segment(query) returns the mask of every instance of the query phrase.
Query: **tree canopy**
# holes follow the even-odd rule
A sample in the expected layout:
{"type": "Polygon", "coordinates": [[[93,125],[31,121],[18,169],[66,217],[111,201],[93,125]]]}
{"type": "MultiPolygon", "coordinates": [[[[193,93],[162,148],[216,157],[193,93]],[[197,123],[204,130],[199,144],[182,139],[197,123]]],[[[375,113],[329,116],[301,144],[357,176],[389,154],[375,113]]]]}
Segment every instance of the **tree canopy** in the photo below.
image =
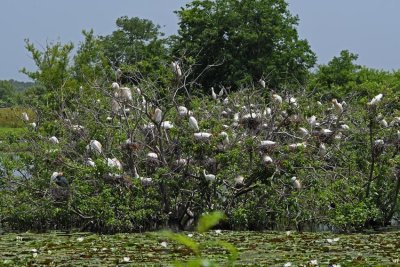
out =
{"type": "Polygon", "coordinates": [[[204,73],[198,81],[205,86],[209,86],[217,84],[238,85],[244,82],[254,82],[263,77],[271,87],[278,87],[289,82],[303,83],[308,73],[308,69],[315,64],[316,58],[307,41],[299,38],[296,28],[299,18],[290,14],[287,8],[287,3],[283,0],[245,0],[241,1],[231,0],[202,1],[194,0],[176,13],[179,17],[179,36],[174,48],[175,54],[193,59],[196,64],[193,70],[193,77],[197,76],[209,66],[217,65],[204,73]]]}

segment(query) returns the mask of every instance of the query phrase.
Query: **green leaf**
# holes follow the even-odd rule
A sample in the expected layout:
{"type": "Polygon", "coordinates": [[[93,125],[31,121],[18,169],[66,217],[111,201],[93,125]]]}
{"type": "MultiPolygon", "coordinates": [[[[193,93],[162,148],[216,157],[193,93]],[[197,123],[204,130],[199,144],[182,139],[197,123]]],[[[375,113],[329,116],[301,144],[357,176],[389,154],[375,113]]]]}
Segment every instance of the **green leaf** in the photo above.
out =
{"type": "Polygon", "coordinates": [[[213,227],[220,222],[220,220],[224,219],[225,215],[221,212],[217,211],[207,214],[203,215],[199,220],[197,228],[197,230],[199,233],[203,233],[207,231],[213,227]]]}
{"type": "Polygon", "coordinates": [[[192,239],[186,236],[181,234],[177,234],[169,231],[163,231],[159,234],[161,235],[177,242],[187,247],[191,250],[193,251],[193,252],[196,256],[200,255],[199,247],[197,243],[192,239]]]}

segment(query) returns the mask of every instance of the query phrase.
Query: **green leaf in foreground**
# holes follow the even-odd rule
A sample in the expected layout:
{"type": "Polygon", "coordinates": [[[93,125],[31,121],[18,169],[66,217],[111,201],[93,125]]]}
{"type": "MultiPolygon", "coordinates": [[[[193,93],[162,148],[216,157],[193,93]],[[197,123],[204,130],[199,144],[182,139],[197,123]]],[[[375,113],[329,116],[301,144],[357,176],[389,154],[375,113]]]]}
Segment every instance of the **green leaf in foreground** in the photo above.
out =
{"type": "Polygon", "coordinates": [[[219,223],[219,221],[223,219],[225,217],[223,213],[218,211],[203,215],[199,220],[197,228],[197,230],[199,233],[203,233],[207,231],[219,223]]]}

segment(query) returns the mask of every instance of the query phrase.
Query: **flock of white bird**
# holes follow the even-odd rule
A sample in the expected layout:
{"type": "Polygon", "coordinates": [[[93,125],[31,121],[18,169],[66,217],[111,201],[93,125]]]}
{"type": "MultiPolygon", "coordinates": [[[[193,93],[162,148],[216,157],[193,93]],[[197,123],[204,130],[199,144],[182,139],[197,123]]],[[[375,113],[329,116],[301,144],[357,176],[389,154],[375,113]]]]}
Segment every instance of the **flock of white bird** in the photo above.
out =
{"type": "MultiPolygon", "coordinates": [[[[283,97],[276,93],[271,92],[271,106],[263,106],[252,104],[240,106],[233,104],[229,106],[230,102],[226,89],[222,88],[217,94],[212,86],[211,96],[216,106],[220,107],[220,118],[229,118],[231,124],[223,124],[220,132],[216,135],[220,141],[218,148],[222,151],[231,144],[230,137],[235,137],[235,130],[241,127],[247,135],[252,135],[256,138],[258,133],[264,129],[277,130],[276,124],[286,121],[293,122],[301,121],[300,115],[296,113],[289,115],[287,110],[283,109],[284,101],[287,109],[297,109],[299,105],[297,99],[292,96],[283,97]],[[268,118],[268,123],[263,123],[268,118]]],[[[294,151],[307,148],[309,144],[306,139],[311,136],[317,136],[322,140],[331,136],[335,139],[341,139],[343,133],[351,128],[346,123],[341,123],[338,129],[323,128],[324,123],[320,122],[314,114],[306,119],[307,124],[297,128],[295,139],[301,142],[287,144],[289,151],[294,151]]],[[[130,104],[134,99],[142,97],[142,105],[148,104],[140,89],[135,87],[133,96],[131,88],[121,86],[115,82],[111,86],[113,92],[110,109],[111,113],[106,121],[112,121],[113,117],[130,112],[130,104]]],[[[91,158],[103,158],[105,163],[112,169],[117,170],[116,177],[124,170],[124,166],[116,157],[108,158],[101,143],[97,140],[90,140],[86,147],[87,155],[92,157],[86,157],[85,164],[90,167],[96,167],[96,162],[91,158]]],[[[188,129],[192,131],[194,141],[208,144],[213,137],[213,131],[201,129],[199,122],[192,111],[184,106],[176,106],[177,114],[180,119],[187,120],[188,129]]],[[[169,114],[163,114],[162,107],[151,107],[152,111],[149,121],[142,126],[141,130],[155,132],[158,126],[165,131],[175,128],[174,122],[165,119],[169,114]]],[[[270,152],[283,145],[273,140],[258,140],[261,160],[267,166],[274,164],[274,159],[270,152]]],[[[339,121],[347,106],[345,102],[340,102],[334,98],[331,102],[335,114],[331,114],[331,119],[339,121]]],[[[147,186],[152,184],[152,178],[140,176],[135,165],[132,177],[140,180],[142,184],[147,186]]],[[[150,164],[160,162],[159,151],[155,150],[147,153],[147,160],[150,164]]],[[[204,166],[200,174],[207,181],[212,182],[217,179],[217,175],[209,172],[204,166]]],[[[400,124],[400,117],[396,117],[389,125],[384,118],[379,118],[379,124],[383,127],[387,127],[400,124]]],[[[171,67],[177,77],[181,77],[183,74],[178,62],[172,62],[171,67]]],[[[382,99],[384,94],[378,94],[368,103],[368,107],[375,107],[382,99]]],[[[293,187],[299,190],[302,188],[301,180],[294,175],[291,179],[293,187]]],[[[321,141],[318,148],[320,156],[324,157],[327,153],[327,145],[321,141]]],[[[245,170],[243,174],[239,174],[234,178],[235,184],[244,184],[246,175],[245,170]]],[[[22,113],[22,118],[30,127],[37,128],[36,122],[29,123],[28,113],[22,113]]],[[[60,144],[59,138],[52,136],[47,140],[53,145],[60,144]]],[[[190,159],[178,158],[175,163],[186,166],[190,159]]],[[[71,130],[76,131],[84,130],[85,126],[77,125],[70,125],[71,130]]],[[[384,146],[384,139],[379,139],[374,141],[376,146],[384,146]]],[[[50,180],[58,178],[60,172],[54,172],[50,180]]],[[[262,88],[266,88],[266,83],[262,78],[259,82],[262,88]]],[[[125,143],[129,145],[134,142],[129,138],[125,143]]],[[[211,113],[205,109],[198,112],[211,113]]],[[[188,131],[182,128],[183,133],[188,131]]],[[[321,102],[316,103],[322,107],[321,102]]]]}

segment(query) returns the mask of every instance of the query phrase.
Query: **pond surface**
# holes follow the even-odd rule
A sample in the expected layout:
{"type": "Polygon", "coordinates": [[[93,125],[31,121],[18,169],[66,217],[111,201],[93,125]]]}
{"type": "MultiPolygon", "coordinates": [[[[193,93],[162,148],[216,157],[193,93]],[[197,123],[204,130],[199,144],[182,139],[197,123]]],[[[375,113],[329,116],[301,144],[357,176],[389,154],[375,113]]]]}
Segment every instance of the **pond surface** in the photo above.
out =
{"type": "MultiPolygon", "coordinates": [[[[340,266],[400,266],[400,232],[392,232],[372,234],[345,234],[277,232],[254,232],[212,231],[206,234],[190,233],[186,232],[185,235],[192,235],[195,241],[202,244],[217,240],[224,240],[235,245],[239,253],[239,259],[234,266],[309,266],[327,266],[331,264],[340,264],[340,266]]],[[[89,233],[72,233],[52,232],[44,234],[25,233],[0,235],[0,266],[147,266],[167,266],[177,261],[185,261],[194,257],[191,251],[183,246],[173,242],[154,233],[105,235],[100,235],[89,233]]],[[[229,253],[221,248],[204,245],[202,256],[225,267],[229,253]]]]}

